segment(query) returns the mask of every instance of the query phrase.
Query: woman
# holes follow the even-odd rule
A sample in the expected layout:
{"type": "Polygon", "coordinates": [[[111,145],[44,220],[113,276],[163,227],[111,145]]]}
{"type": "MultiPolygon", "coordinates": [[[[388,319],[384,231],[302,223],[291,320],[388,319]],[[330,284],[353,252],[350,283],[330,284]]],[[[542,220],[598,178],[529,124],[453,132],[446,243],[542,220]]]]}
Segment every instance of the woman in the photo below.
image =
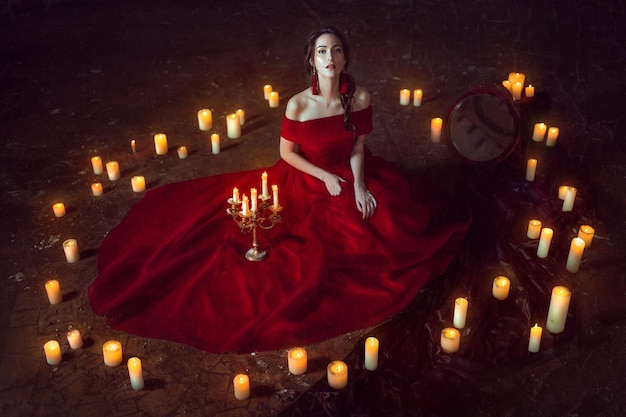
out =
{"type": "Polygon", "coordinates": [[[214,352],[271,350],[316,342],[377,323],[404,308],[430,279],[443,272],[461,244],[468,226],[468,219],[437,216],[446,222],[433,221],[430,214],[434,209],[441,215],[443,205],[418,198],[412,191],[418,188],[391,164],[371,154],[363,143],[372,129],[372,111],[367,90],[357,86],[347,71],[350,56],[348,44],[337,30],[329,28],[311,34],[305,51],[313,85],[289,99],[283,119],[280,143],[281,160],[266,169],[226,174],[167,185],[149,191],[105,238],[98,254],[99,275],[89,289],[89,298],[95,312],[105,315],[113,327],[144,336],[173,340],[214,352]],[[258,186],[263,171],[281,190],[282,222],[269,231],[260,230],[261,249],[269,249],[269,257],[261,262],[247,262],[242,255],[250,244],[250,235],[240,233],[230,216],[225,214],[225,200],[235,185],[241,189],[258,186]]]}

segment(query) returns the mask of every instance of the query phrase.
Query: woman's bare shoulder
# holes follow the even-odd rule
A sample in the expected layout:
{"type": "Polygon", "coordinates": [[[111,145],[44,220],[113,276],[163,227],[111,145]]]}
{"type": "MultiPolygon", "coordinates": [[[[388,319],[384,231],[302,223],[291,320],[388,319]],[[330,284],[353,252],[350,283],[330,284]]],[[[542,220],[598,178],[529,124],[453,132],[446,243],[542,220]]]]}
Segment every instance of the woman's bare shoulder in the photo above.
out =
{"type": "Polygon", "coordinates": [[[300,121],[308,106],[310,100],[309,98],[309,94],[307,90],[303,90],[290,98],[287,103],[285,111],[285,116],[289,119],[293,120],[300,121]]]}

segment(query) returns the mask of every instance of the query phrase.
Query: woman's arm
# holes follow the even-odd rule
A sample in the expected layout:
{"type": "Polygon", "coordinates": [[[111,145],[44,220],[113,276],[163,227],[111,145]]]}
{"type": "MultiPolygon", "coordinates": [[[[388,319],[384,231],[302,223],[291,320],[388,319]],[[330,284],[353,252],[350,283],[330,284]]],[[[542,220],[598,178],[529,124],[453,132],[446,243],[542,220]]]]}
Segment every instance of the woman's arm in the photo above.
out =
{"type": "MultiPolygon", "coordinates": [[[[371,218],[377,206],[377,201],[366,187],[364,173],[365,135],[361,135],[356,138],[354,143],[350,158],[350,164],[354,180],[355,202],[358,210],[363,213],[363,219],[371,218]]],[[[356,109],[363,109],[370,105],[370,95],[368,91],[359,87],[354,95],[357,101],[356,105],[356,109]]]]}

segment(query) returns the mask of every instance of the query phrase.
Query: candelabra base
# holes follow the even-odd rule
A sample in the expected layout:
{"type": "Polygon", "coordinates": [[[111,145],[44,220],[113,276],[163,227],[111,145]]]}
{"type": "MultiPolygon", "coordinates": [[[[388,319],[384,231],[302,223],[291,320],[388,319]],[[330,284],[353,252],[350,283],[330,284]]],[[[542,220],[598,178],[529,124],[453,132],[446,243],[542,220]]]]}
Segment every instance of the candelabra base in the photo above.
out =
{"type": "Polygon", "coordinates": [[[251,248],[246,252],[245,257],[248,261],[262,261],[266,259],[268,255],[268,251],[261,251],[257,248],[253,247],[254,248],[251,248]]]}

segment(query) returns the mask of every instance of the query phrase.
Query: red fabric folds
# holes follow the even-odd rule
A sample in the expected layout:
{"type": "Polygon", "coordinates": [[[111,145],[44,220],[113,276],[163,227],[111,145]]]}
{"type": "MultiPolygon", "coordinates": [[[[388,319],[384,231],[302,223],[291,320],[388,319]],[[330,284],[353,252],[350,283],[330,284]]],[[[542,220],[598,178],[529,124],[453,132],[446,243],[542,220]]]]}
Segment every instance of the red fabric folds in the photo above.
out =
{"type": "MultiPolygon", "coordinates": [[[[299,144],[304,157],[348,180],[340,197],[331,197],[322,182],[298,171],[282,161],[266,169],[226,174],[167,185],[148,191],[102,242],[98,259],[99,274],[89,289],[89,298],[95,312],[106,316],[112,327],[142,336],[171,340],[213,352],[245,352],[271,350],[316,342],[354,330],[376,324],[407,306],[427,281],[443,272],[460,247],[469,223],[467,216],[455,214],[445,215],[450,207],[442,201],[427,200],[415,192],[419,187],[391,164],[366,152],[366,184],[378,201],[378,208],[372,219],[364,220],[356,208],[348,159],[353,141],[352,133],[344,129],[341,115],[307,122],[283,121],[282,136],[299,144]],[[248,262],[243,255],[251,245],[251,235],[242,232],[225,211],[234,186],[247,194],[252,186],[261,189],[262,171],[268,172],[268,184],[278,184],[283,222],[271,230],[258,230],[261,249],[269,250],[269,257],[261,262],[248,262]]],[[[369,133],[373,127],[370,107],[351,115],[359,134],[369,133]]]]}

